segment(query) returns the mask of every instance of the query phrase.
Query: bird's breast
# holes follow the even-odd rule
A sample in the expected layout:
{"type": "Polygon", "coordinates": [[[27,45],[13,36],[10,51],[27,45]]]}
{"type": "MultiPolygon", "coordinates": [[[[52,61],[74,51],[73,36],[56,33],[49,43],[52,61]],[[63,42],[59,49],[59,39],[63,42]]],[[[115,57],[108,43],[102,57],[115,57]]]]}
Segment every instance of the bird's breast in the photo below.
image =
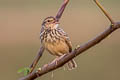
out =
{"type": "Polygon", "coordinates": [[[57,56],[60,56],[66,53],[69,53],[69,48],[64,39],[62,34],[56,30],[52,30],[48,32],[46,30],[41,36],[41,42],[50,53],[57,56]]]}
{"type": "Polygon", "coordinates": [[[63,41],[57,40],[57,41],[50,43],[51,42],[46,42],[44,45],[47,50],[52,54],[58,56],[60,56],[64,54],[69,52],[69,48],[67,44],[66,45],[65,41],[63,41]]]}

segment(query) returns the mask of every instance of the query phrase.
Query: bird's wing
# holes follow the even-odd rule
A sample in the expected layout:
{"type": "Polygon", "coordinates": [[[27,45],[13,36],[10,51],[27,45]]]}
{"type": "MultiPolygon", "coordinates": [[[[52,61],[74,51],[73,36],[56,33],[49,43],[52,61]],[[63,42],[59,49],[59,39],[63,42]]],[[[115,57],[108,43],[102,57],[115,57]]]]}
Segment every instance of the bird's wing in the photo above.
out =
{"type": "Polygon", "coordinates": [[[67,33],[64,32],[63,29],[60,28],[60,32],[62,35],[62,36],[64,39],[69,48],[69,52],[72,52],[72,44],[67,34],[67,33]]]}
{"type": "Polygon", "coordinates": [[[67,38],[65,35],[65,41],[66,43],[69,47],[69,52],[72,52],[72,45],[70,40],[68,36],[67,38]]]}

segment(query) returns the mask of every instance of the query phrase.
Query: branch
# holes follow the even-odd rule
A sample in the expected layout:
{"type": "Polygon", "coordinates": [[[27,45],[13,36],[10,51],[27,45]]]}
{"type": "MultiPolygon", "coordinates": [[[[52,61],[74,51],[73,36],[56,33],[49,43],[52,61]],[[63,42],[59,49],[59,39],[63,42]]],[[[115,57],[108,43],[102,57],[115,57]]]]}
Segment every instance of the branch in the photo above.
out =
{"type": "MultiPolygon", "coordinates": [[[[106,30],[101,33],[91,40],[84,44],[79,47],[70,53],[69,54],[65,54],[65,55],[60,57],[58,61],[57,59],[57,65],[55,61],[48,64],[48,66],[45,66],[45,65],[41,68],[40,68],[36,71],[35,71],[30,74],[29,74],[26,76],[20,79],[21,80],[33,80],[43,75],[56,69],[59,68],[72,59],[81,54],[85,51],[99,43],[106,38],[106,37],[119,28],[120,28],[120,22],[116,22],[112,21],[111,22],[112,18],[109,19],[111,23],[111,24],[106,30]]],[[[107,17],[108,18],[109,18],[109,16],[106,11],[103,11],[105,10],[101,7],[103,10],[102,10],[107,17]]],[[[96,4],[99,6],[98,4],[100,3],[97,2],[96,4]]],[[[93,0],[95,1],[97,0],[93,0]]]]}
{"type": "Polygon", "coordinates": [[[94,1],[101,10],[102,10],[105,15],[110,21],[112,25],[115,23],[112,18],[106,11],[98,1],[99,0],[94,0],[94,1]]]}
{"type": "Polygon", "coordinates": [[[69,0],[64,0],[64,2],[63,3],[56,16],[56,19],[58,22],[61,17],[67,4],[68,4],[69,0]]]}
{"type": "Polygon", "coordinates": [[[37,64],[42,55],[44,51],[44,47],[42,46],[41,46],[38,53],[33,62],[30,66],[30,72],[31,74],[37,64]]]}

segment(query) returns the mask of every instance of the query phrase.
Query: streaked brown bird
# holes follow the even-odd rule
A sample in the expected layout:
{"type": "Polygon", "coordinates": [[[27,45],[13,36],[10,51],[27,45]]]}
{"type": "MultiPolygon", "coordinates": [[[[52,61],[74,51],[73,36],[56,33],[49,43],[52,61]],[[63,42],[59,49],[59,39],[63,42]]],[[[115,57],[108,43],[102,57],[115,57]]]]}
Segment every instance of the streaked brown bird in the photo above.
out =
{"type": "MultiPolygon", "coordinates": [[[[40,34],[40,38],[42,46],[44,46],[47,51],[53,55],[59,57],[63,55],[71,52],[72,50],[72,45],[70,40],[68,36],[63,30],[63,29],[59,27],[59,22],[54,17],[50,16],[51,17],[48,17],[43,21],[41,30],[40,34]]],[[[67,63],[68,65],[68,69],[71,70],[77,67],[76,63],[73,59],[67,63]]]]}

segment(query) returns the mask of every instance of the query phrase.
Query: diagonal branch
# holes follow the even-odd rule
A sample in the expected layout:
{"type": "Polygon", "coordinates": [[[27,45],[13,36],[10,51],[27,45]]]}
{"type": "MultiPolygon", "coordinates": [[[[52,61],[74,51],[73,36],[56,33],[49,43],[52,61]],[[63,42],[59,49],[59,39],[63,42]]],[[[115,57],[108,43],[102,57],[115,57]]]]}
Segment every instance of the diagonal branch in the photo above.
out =
{"type": "Polygon", "coordinates": [[[56,19],[58,22],[61,17],[67,4],[68,4],[69,0],[64,0],[64,2],[63,3],[56,16],[56,19]]]}
{"type": "MultiPolygon", "coordinates": [[[[101,10],[102,8],[104,13],[111,22],[111,25],[104,31],[98,35],[94,38],[82,45],[70,53],[63,56],[58,59],[60,60],[57,60],[57,65],[56,62],[52,62],[47,65],[49,66],[44,66],[41,68],[22,78],[19,80],[33,80],[43,75],[56,69],[59,68],[72,59],[81,54],[85,51],[99,43],[106,38],[106,37],[119,28],[120,28],[120,22],[115,22],[111,19],[113,18],[110,18],[106,11],[101,7],[103,6],[100,6],[101,10]]],[[[99,6],[100,4],[97,2],[96,4],[99,6]]],[[[95,1],[97,0],[93,0],[95,1]]]]}
{"type": "Polygon", "coordinates": [[[94,1],[97,5],[102,11],[105,15],[110,21],[112,25],[115,23],[112,18],[106,11],[98,1],[99,0],[94,0],[94,1]]]}
{"type": "Polygon", "coordinates": [[[44,51],[44,47],[42,46],[41,46],[38,53],[33,62],[30,66],[30,72],[31,74],[37,64],[42,55],[44,51]]]}

